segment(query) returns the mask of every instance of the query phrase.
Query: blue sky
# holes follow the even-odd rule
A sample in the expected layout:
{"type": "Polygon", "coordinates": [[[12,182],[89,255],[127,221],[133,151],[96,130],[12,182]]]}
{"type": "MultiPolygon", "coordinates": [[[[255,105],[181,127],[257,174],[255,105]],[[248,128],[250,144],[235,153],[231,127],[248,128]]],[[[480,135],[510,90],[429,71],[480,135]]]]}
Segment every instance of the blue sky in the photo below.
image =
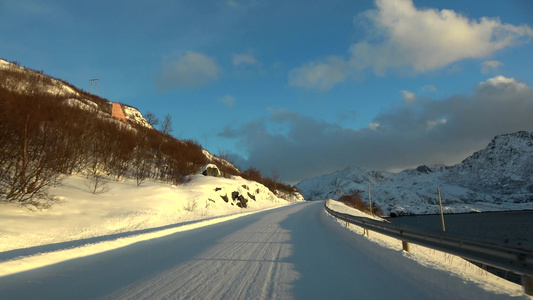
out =
{"type": "Polygon", "coordinates": [[[136,107],[143,113],[152,112],[161,118],[166,114],[172,114],[174,134],[179,139],[195,139],[213,154],[228,154],[240,168],[255,166],[269,176],[274,172],[291,183],[354,165],[381,170],[397,171],[423,164],[453,164],[485,146],[494,135],[521,130],[533,131],[533,4],[530,0],[458,1],[400,0],[297,0],[275,1],[240,0],[172,1],[34,1],[2,0],[0,4],[0,57],[65,80],[89,92],[91,78],[99,78],[97,95],[136,107]]]}

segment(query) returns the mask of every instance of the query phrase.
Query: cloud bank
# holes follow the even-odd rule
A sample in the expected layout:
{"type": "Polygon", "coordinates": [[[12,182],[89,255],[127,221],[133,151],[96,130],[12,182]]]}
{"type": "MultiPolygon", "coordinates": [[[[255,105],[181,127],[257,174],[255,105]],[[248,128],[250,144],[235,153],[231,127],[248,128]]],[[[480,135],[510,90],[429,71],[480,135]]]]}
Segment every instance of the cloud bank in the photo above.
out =
{"type": "Polygon", "coordinates": [[[356,24],[364,24],[369,30],[368,39],[351,45],[348,59],[334,56],[315,62],[311,62],[290,71],[288,75],[289,86],[293,86],[326,90],[350,77],[357,76],[366,69],[372,69],[376,75],[383,75],[390,69],[402,72],[421,73],[439,69],[464,59],[477,59],[489,57],[497,51],[508,47],[528,42],[533,36],[533,29],[526,25],[516,26],[502,23],[498,18],[482,18],[478,20],[472,20],[451,10],[417,9],[411,0],[376,0],[377,9],[364,12],[355,18],[356,24]]]}
{"type": "Polygon", "coordinates": [[[523,130],[533,131],[533,91],[530,87],[511,78],[497,76],[479,84],[470,95],[457,95],[441,100],[426,98],[415,98],[411,101],[402,101],[379,115],[370,123],[368,128],[355,130],[306,116],[297,112],[282,110],[270,110],[268,116],[237,128],[228,126],[218,135],[229,138],[236,139],[241,147],[248,155],[246,159],[235,155],[231,156],[241,168],[251,166],[258,167],[266,176],[276,169],[284,180],[295,183],[301,180],[338,170],[353,165],[382,170],[399,170],[425,164],[455,164],[486,145],[495,135],[523,130]],[[286,129],[280,131],[280,126],[286,129]]]}
{"type": "Polygon", "coordinates": [[[169,90],[177,87],[181,88],[198,87],[205,86],[209,81],[217,80],[220,70],[214,59],[203,54],[191,51],[190,50],[176,60],[167,63],[163,66],[162,71],[156,82],[157,86],[162,90],[169,90]]]}

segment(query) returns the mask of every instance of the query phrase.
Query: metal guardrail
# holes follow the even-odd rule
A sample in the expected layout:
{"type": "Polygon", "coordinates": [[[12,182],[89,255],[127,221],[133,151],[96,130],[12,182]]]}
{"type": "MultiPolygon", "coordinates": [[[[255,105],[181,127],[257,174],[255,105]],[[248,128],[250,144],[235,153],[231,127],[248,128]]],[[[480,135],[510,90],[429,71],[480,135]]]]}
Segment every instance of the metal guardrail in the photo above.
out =
{"type": "Polygon", "coordinates": [[[527,294],[533,293],[533,252],[494,244],[427,232],[410,228],[403,228],[392,224],[363,217],[359,217],[337,212],[327,207],[327,201],[324,206],[327,212],[337,218],[369,230],[377,232],[392,237],[397,238],[403,242],[409,242],[444,252],[456,255],[473,261],[505,270],[514,272],[522,275],[522,283],[527,294]]]}

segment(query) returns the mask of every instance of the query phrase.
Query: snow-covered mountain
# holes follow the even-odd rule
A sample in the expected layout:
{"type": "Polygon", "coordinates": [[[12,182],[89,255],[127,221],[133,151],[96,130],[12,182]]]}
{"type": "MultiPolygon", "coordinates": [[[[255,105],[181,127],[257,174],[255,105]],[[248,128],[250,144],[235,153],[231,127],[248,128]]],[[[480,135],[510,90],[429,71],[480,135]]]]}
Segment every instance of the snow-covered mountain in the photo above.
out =
{"type": "Polygon", "coordinates": [[[341,171],[302,181],[296,186],[307,200],[336,199],[341,195],[357,190],[368,202],[368,190],[370,186],[372,202],[381,206],[386,214],[418,214],[439,213],[437,188],[440,189],[445,212],[495,211],[500,210],[533,209],[533,132],[520,131],[495,137],[486,148],[475,153],[460,163],[452,167],[436,166],[420,166],[415,169],[394,173],[376,171],[355,167],[349,167],[341,171]]]}
{"type": "MultiPolygon", "coordinates": [[[[516,133],[496,136],[489,144],[486,148],[476,152],[461,163],[451,168],[446,174],[445,179],[448,182],[463,186],[478,192],[507,195],[521,195],[533,193],[533,133],[524,131],[521,131],[516,133]]],[[[515,200],[519,201],[524,197],[520,196],[515,200]]]]}

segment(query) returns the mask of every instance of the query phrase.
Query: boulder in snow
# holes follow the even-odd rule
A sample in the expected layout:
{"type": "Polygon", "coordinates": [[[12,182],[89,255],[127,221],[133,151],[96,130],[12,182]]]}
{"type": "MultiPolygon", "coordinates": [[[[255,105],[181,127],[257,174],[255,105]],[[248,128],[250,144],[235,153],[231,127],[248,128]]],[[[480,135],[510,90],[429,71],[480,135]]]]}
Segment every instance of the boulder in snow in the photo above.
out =
{"type": "Polygon", "coordinates": [[[221,176],[221,173],[217,166],[213,164],[207,164],[203,169],[202,174],[206,176],[219,177],[221,176]]]}

